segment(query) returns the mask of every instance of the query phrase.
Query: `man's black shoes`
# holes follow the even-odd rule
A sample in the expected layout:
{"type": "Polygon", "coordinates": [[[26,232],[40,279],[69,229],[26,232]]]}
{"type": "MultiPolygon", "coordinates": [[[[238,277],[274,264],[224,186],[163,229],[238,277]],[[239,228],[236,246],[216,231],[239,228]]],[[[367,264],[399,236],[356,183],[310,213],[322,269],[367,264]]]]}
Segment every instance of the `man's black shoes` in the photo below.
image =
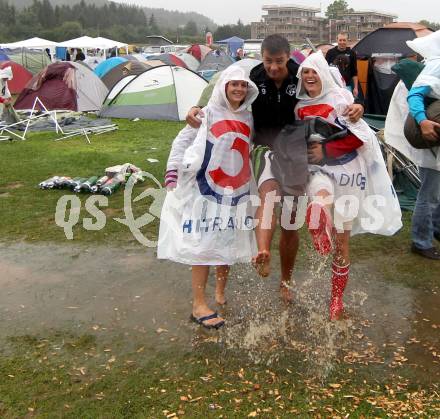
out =
{"type": "Polygon", "coordinates": [[[421,249],[412,244],[411,248],[411,252],[432,260],[440,260],[440,252],[434,247],[427,249],[421,249]]]}

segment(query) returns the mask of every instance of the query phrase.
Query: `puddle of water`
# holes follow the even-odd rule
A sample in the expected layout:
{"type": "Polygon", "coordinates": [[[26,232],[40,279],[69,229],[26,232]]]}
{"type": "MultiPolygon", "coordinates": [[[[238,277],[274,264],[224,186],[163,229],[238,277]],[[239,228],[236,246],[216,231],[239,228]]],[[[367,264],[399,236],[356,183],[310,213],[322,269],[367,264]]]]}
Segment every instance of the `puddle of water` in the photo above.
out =
{"type": "MultiPolygon", "coordinates": [[[[207,333],[187,321],[191,310],[190,268],[157,260],[153,251],[142,248],[90,247],[56,245],[4,244],[0,247],[0,337],[43,333],[49,329],[95,334],[105,340],[122,334],[128,349],[133,341],[145,340],[154,351],[174,344],[185,350],[199,348],[207,342],[216,342],[224,353],[235,353],[251,362],[269,365],[294,354],[314,373],[326,377],[342,359],[348,363],[382,365],[391,372],[400,365],[410,366],[418,377],[428,374],[435,381],[440,377],[440,296],[436,290],[416,290],[385,282],[370,267],[353,265],[345,299],[349,319],[333,323],[328,322],[328,303],[330,291],[330,261],[311,257],[308,270],[295,274],[295,302],[287,307],[279,299],[278,268],[275,264],[271,278],[260,280],[250,266],[241,265],[233,268],[227,290],[228,304],[224,312],[228,325],[218,333],[207,333]]],[[[214,280],[211,274],[207,294],[214,295],[214,280]]]]}

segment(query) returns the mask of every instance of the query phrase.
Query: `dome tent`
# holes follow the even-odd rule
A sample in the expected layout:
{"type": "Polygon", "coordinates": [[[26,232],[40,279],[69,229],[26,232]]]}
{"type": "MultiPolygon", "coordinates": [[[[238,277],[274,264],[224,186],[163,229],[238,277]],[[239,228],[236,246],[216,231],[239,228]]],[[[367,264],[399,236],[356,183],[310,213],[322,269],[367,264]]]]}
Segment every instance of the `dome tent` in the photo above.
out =
{"type": "Polygon", "coordinates": [[[198,100],[207,83],[203,78],[188,69],[176,66],[163,65],[151,68],[136,76],[128,76],[118,82],[109,93],[99,114],[104,117],[135,118],[163,120],[184,120],[188,111],[198,100]]]}
{"type": "Polygon", "coordinates": [[[142,73],[152,67],[147,64],[137,61],[127,61],[121,63],[114,67],[104,75],[101,79],[108,89],[110,90],[121,80],[126,77],[130,75],[138,75],[142,73]]]}
{"type": "Polygon", "coordinates": [[[50,65],[33,77],[16,100],[14,108],[24,110],[32,108],[37,97],[41,100],[48,110],[69,110],[82,112],[85,111],[95,111],[100,109],[108,90],[99,78],[89,69],[85,66],[74,62],[57,62],[50,65]]]}
{"type": "Polygon", "coordinates": [[[177,52],[173,54],[176,56],[185,63],[186,67],[192,71],[197,71],[198,68],[200,64],[196,58],[190,54],[183,52],[177,52]]]}
{"type": "Polygon", "coordinates": [[[26,85],[32,78],[32,73],[31,73],[21,65],[12,61],[0,61],[0,69],[3,69],[7,67],[11,67],[13,75],[13,77],[8,83],[8,88],[12,94],[18,94],[22,92],[26,85]]]}
{"type": "Polygon", "coordinates": [[[206,45],[194,44],[183,51],[193,56],[200,62],[205,58],[208,53],[212,51],[212,49],[206,45]]]}
{"type": "Polygon", "coordinates": [[[107,73],[115,67],[122,63],[124,63],[128,60],[122,57],[112,57],[103,61],[99,64],[98,64],[94,70],[94,72],[98,77],[102,79],[107,73]]]}
{"type": "Polygon", "coordinates": [[[357,54],[357,62],[359,83],[365,96],[366,113],[372,114],[385,115],[387,114],[392,95],[399,80],[399,78],[390,68],[402,59],[416,54],[407,46],[406,41],[428,35],[433,32],[421,24],[401,22],[395,22],[378,29],[370,33],[361,40],[352,48],[357,54]]]}
{"type": "Polygon", "coordinates": [[[212,78],[214,74],[225,69],[235,62],[233,58],[220,49],[212,51],[205,56],[198,69],[197,72],[206,79],[209,80],[212,78]]]}

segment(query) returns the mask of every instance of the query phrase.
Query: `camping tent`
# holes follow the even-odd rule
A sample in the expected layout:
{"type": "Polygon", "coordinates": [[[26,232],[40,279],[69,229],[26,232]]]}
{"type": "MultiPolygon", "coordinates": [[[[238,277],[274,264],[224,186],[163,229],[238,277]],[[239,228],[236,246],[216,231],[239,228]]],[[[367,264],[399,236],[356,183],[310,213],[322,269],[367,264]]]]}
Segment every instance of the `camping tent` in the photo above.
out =
{"type": "Polygon", "coordinates": [[[94,73],[83,64],[72,62],[58,62],[49,65],[42,71],[32,78],[20,95],[14,105],[16,109],[31,109],[37,96],[49,110],[95,111],[100,109],[108,91],[106,87],[94,73]]]}
{"type": "Polygon", "coordinates": [[[128,76],[118,82],[109,93],[100,114],[104,117],[135,118],[165,120],[184,120],[188,111],[198,100],[207,82],[194,72],[182,67],[165,65],[148,69],[138,76],[128,76]]]}
{"type": "Polygon", "coordinates": [[[93,39],[96,41],[96,45],[101,45],[100,49],[107,50],[115,48],[118,49],[123,47],[128,55],[128,44],[116,41],[103,37],[97,37],[93,39]]]}
{"type": "Polygon", "coordinates": [[[205,58],[208,53],[212,51],[208,46],[204,45],[203,45],[196,44],[192,45],[183,51],[192,55],[193,56],[200,62],[205,58]]]}
{"type": "Polygon", "coordinates": [[[397,22],[385,26],[370,33],[357,43],[353,48],[359,59],[370,58],[372,54],[385,53],[390,53],[399,54],[403,57],[411,56],[415,54],[407,45],[405,41],[428,35],[433,32],[424,26],[416,23],[397,22]]]}
{"type": "Polygon", "coordinates": [[[102,62],[94,69],[94,73],[99,77],[102,79],[102,77],[106,74],[112,69],[118,65],[127,61],[127,59],[120,57],[112,57],[102,62]]]}
{"type": "Polygon", "coordinates": [[[8,88],[12,94],[19,94],[25,88],[26,84],[30,81],[32,77],[32,73],[31,73],[19,64],[11,61],[0,61],[0,69],[3,69],[7,67],[11,67],[13,75],[13,79],[8,82],[8,88]]]}
{"type": "Polygon", "coordinates": [[[159,60],[168,65],[174,65],[182,67],[187,68],[187,66],[183,60],[175,55],[176,54],[168,53],[163,53],[165,54],[153,55],[147,57],[150,61],[159,60]]]}
{"type": "Polygon", "coordinates": [[[36,37],[28,39],[7,44],[2,44],[1,47],[11,49],[19,48],[36,49],[44,49],[48,48],[54,50],[57,44],[56,42],[51,41],[36,37]]]}
{"type": "Polygon", "coordinates": [[[0,61],[7,61],[9,60],[9,56],[8,56],[6,51],[4,49],[0,49],[0,61]]]}
{"type": "Polygon", "coordinates": [[[228,49],[230,55],[234,57],[237,55],[237,50],[241,48],[243,48],[244,43],[243,39],[236,36],[234,36],[220,41],[216,41],[216,45],[217,44],[227,45],[228,49]]]}
{"type": "Polygon", "coordinates": [[[198,69],[198,73],[208,80],[217,72],[222,71],[233,63],[234,61],[230,56],[223,51],[218,49],[207,54],[204,59],[201,63],[198,69]]]}
{"type": "Polygon", "coordinates": [[[68,48],[95,49],[99,48],[99,49],[103,48],[101,46],[97,46],[97,43],[94,38],[87,36],[83,36],[81,37],[72,39],[58,44],[57,46],[68,48]]]}
{"type": "Polygon", "coordinates": [[[55,55],[55,50],[57,43],[49,40],[44,39],[37,37],[32,38],[21,41],[13,42],[15,43],[3,44],[1,46],[2,48],[15,49],[44,50],[49,50],[52,57],[56,56],[55,55]]]}
{"type": "Polygon", "coordinates": [[[139,75],[147,70],[152,67],[146,64],[136,61],[127,61],[121,63],[114,67],[104,75],[101,79],[108,89],[111,90],[119,81],[128,76],[139,75]]]}
{"type": "Polygon", "coordinates": [[[183,52],[177,52],[173,54],[176,56],[184,62],[187,68],[193,71],[197,71],[198,68],[200,64],[198,60],[193,56],[190,54],[183,52]]]}
{"type": "Polygon", "coordinates": [[[13,61],[23,66],[34,75],[43,69],[49,64],[50,64],[50,60],[45,50],[31,50],[23,48],[18,48],[20,49],[5,50],[5,52],[9,58],[10,61],[13,61]]]}
{"type": "Polygon", "coordinates": [[[424,26],[419,24],[399,22],[387,25],[370,33],[356,44],[353,48],[357,55],[358,59],[358,75],[360,84],[363,92],[366,98],[366,112],[370,114],[375,114],[386,115],[393,92],[399,80],[397,76],[391,71],[391,67],[401,59],[416,54],[407,46],[406,41],[419,37],[428,35],[433,32],[424,26]]]}
{"type": "Polygon", "coordinates": [[[0,61],[9,61],[9,57],[6,51],[5,50],[0,48],[0,61]]]}
{"type": "Polygon", "coordinates": [[[234,60],[228,54],[221,50],[217,49],[207,54],[201,63],[199,67],[198,71],[209,70],[213,70],[222,71],[234,62],[234,60]]]}

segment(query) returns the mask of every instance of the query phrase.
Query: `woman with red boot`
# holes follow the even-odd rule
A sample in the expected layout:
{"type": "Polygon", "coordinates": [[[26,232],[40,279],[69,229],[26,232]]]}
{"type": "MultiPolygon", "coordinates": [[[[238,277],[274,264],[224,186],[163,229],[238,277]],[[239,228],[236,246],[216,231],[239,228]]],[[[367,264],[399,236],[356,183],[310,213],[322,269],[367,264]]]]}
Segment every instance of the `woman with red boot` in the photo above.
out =
{"type": "Polygon", "coordinates": [[[400,207],[390,179],[375,135],[363,120],[354,123],[343,116],[344,110],[354,102],[352,94],[338,84],[321,52],[308,57],[301,65],[298,72],[299,81],[297,95],[300,101],[295,108],[296,117],[302,120],[319,117],[336,126],[347,131],[347,135],[334,141],[312,143],[308,146],[309,174],[307,193],[309,200],[306,218],[315,248],[322,256],[334,252],[332,267],[332,287],[330,307],[330,320],[341,319],[344,310],[343,301],[343,294],[348,281],[350,266],[349,243],[350,236],[366,232],[385,235],[392,235],[402,227],[400,207]]]}

